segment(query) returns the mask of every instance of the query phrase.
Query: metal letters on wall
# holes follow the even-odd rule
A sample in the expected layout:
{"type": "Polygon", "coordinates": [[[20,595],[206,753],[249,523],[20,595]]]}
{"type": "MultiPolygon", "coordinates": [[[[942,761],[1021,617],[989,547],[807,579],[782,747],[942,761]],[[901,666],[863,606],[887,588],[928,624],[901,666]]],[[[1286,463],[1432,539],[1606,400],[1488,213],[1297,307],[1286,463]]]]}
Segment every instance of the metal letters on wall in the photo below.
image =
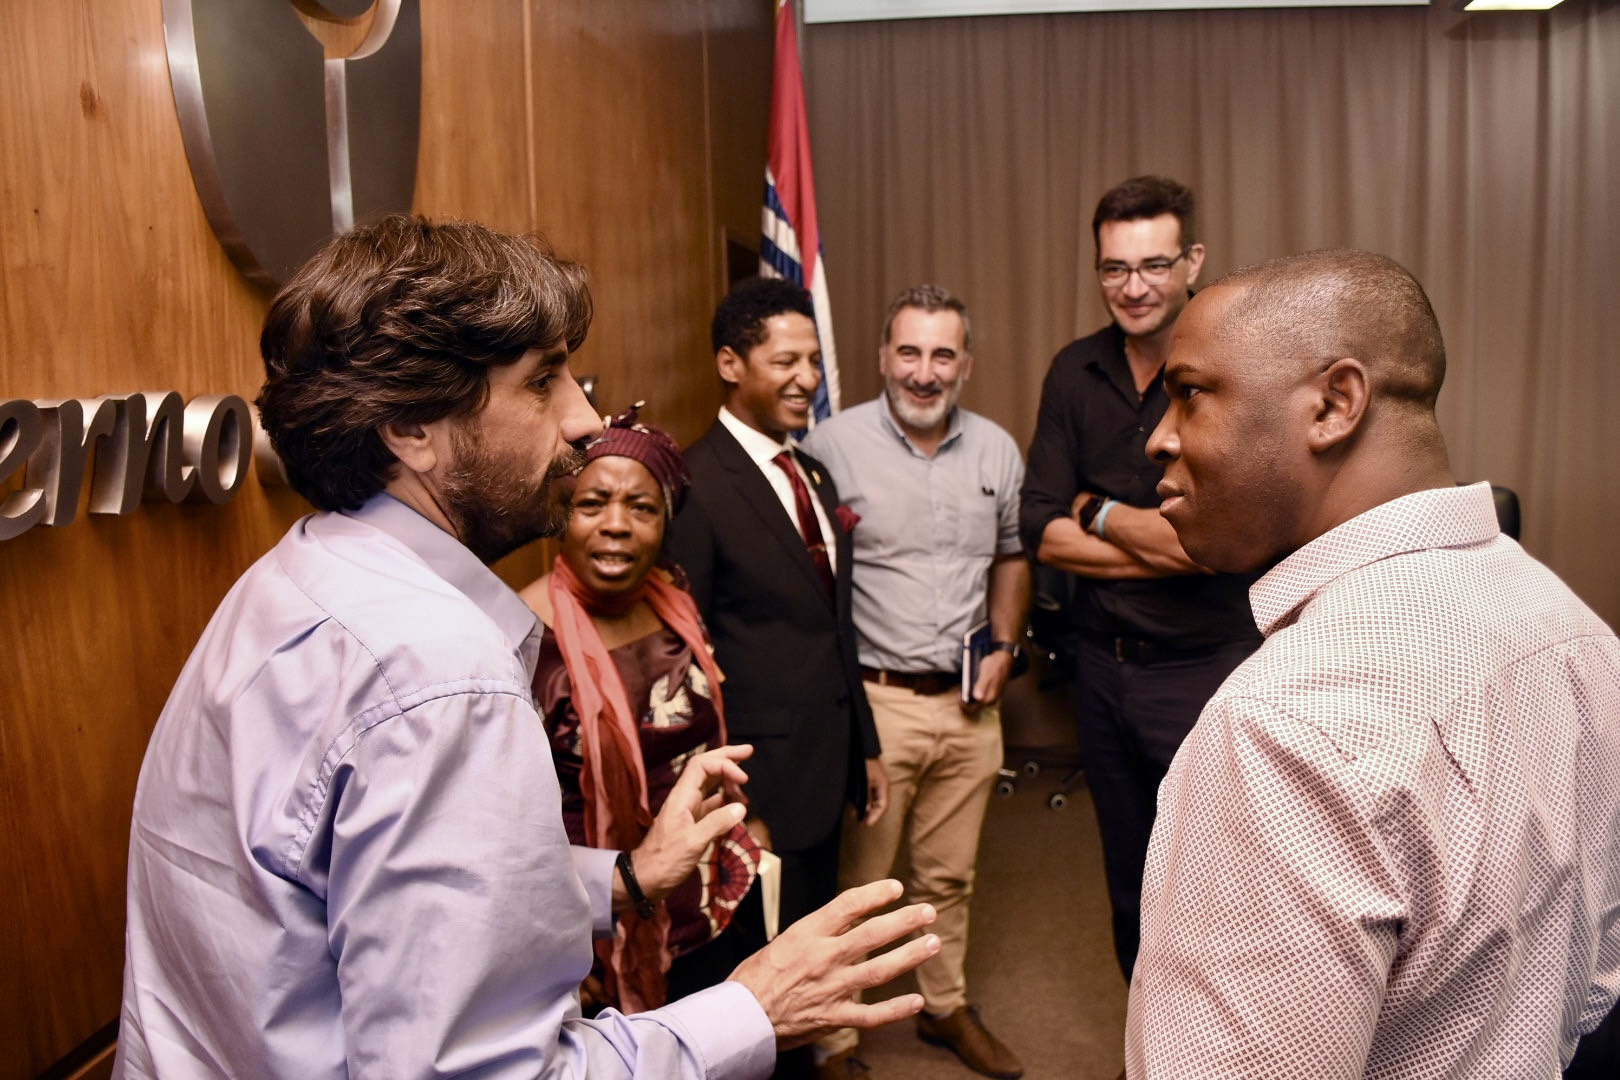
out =
{"type": "Polygon", "coordinates": [[[88,507],[91,513],[122,515],[133,512],[143,500],[227,502],[243,485],[254,456],[254,417],[247,403],[237,395],[201,395],[186,404],[176,391],[81,399],[0,401],[0,484],[26,466],[25,484],[0,500],[0,541],[10,539],[38,525],[65,526],[76,516],[87,465],[95,459],[88,507]]]}
{"type": "MultiPolygon", "coordinates": [[[[414,193],[420,110],[421,38],[417,0],[162,0],[172,87],[194,182],[211,224],[231,259],[247,277],[266,286],[278,285],[334,232],[381,213],[410,210],[414,193]],[[365,38],[349,56],[330,60],[299,14],[353,25],[371,15],[365,38]]],[[[88,466],[94,461],[88,511],[101,514],[129,515],[145,500],[227,502],[241,489],[259,447],[261,481],[285,483],[273,450],[257,430],[251,408],[237,395],[202,395],[186,403],[176,391],[45,400],[0,400],[0,485],[21,474],[24,479],[9,492],[0,486],[0,542],[39,526],[66,526],[77,514],[88,466]]]]}
{"type": "Polygon", "coordinates": [[[197,191],[213,229],[234,263],[253,281],[272,287],[284,281],[331,233],[385,212],[410,211],[414,192],[420,114],[421,38],[418,0],[375,0],[375,13],[367,39],[347,58],[330,59],[298,14],[351,23],[372,9],[374,0],[162,0],[168,59],[184,144],[197,191]]]}

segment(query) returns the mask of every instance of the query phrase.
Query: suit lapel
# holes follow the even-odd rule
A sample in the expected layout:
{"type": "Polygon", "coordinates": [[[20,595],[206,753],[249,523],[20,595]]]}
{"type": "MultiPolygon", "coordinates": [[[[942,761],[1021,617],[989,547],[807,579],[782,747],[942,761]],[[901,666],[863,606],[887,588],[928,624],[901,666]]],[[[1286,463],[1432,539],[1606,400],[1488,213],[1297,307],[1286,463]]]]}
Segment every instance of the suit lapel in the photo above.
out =
{"type": "Polygon", "coordinates": [[[836,504],[833,499],[830,485],[822,465],[803,454],[798,454],[799,462],[809,476],[812,489],[820,502],[830,525],[836,530],[837,526],[836,504]]]}
{"type": "MultiPolygon", "coordinates": [[[[834,606],[834,598],[828,596],[798,528],[760,468],[724,426],[716,421],[710,433],[718,461],[733,475],[735,488],[741,500],[779,543],[788,559],[798,567],[817,593],[825,597],[829,606],[834,606]]],[[[813,476],[813,486],[825,507],[828,497],[824,494],[825,476],[818,483],[813,476]]],[[[836,520],[828,509],[829,520],[836,520]]]]}

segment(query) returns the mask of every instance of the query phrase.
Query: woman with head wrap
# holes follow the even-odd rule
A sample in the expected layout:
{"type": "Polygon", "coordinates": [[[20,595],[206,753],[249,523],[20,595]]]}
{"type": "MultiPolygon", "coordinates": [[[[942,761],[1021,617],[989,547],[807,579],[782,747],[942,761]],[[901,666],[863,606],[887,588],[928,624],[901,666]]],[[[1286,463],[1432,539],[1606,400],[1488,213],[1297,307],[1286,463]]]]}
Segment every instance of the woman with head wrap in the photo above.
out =
{"type": "MultiPolygon", "coordinates": [[[[551,630],[544,637],[534,684],[535,703],[547,728],[563,796],[563,818],[572,843],[630,852],[638,846],[689,757],[726,743],[719,673],[694,603],[674,567],[660,564],[665,529],[684,497],[690,478],[680,450],[666,433],[638,422],[637,405],[613,420],[589,450],[572,495],[572,512],[554,568],[520,594],[551,630]]],[[[700,859],[697,872],[655,907],[649,920],[631,910],[620,916],[614,939],[597,942],[597,965],[581,996],[631,1013],[663,1005],[670,962],[707,942],[724,929],[756,874],[758,850],[741,824],[700,859]]]]}

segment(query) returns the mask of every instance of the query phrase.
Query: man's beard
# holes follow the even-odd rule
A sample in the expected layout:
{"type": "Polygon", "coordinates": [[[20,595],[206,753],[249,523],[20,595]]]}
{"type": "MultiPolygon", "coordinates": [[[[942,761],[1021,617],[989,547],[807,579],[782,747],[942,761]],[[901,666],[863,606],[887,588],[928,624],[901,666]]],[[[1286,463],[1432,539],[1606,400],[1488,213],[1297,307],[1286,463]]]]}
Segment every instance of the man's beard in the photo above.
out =
{"type": "Polygon", "coordinates": [[[530,480],[522,462],[493,454],[474,426],[458,424],[451,433],[455,462],[446,473],[442,488],[447,510],[463,543],[486,565],[539,538],[559,536],[566,527],[569,509],[555,482],[578,471],[586,461],[582,449],[573,446],[556,457],[538,483],[530,480]]]}
{"type": "Polygon", "coordinates": [[[887,397],[894,413],[906,426],[919,431],[932,430],[946,418],[959,399],[961,388],[961,382],[947,389],[943,388],[940,394],[927,407],[918,407],[904,396],[904,382],[900,380],[889,380],[886,384],[887,397]]]}

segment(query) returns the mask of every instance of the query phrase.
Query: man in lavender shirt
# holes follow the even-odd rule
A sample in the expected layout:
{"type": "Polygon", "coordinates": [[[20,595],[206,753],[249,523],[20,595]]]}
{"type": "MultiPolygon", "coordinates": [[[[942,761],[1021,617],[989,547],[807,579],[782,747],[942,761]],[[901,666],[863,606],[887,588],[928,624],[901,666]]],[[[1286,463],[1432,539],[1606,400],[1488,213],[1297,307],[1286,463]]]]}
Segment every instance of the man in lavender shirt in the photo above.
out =
{"type": "Polygon", "coordinates": [[[567,367],[591,320],[584,272],[529,241],[474,226],[394,217],[337,238],[300,270],[273,302],[260,343],[267,370],[260,415],[296,489],[318,507],[244,574],[222,603],[182,672],[154,732],[139,780],[132,828],[119,1077],[571,1076],[746,1077],[768,1074],[776,1051],[843,1025],[874,1026],[917,1012],[918,995],[862,1006],[852,996],[917,965],[939,947],[931,934],[871,962],[864,954],[931,921],[926,906],[856,922],[900,895],[893,880],[843,894],[738,968],[729,982],[647,1014],[580,1019],[576,989],[591,967],[591,936],[611,933],[614,910],[654,905],[691,872],[704,848],[743,816],[734,796],[748,747],[728,747],[695,758],[634,853],[569,847],[547,740],[529,693],[541,628],[487,564],[564,523],[555,481],[576,469],[600,425],[567,367]]]}

